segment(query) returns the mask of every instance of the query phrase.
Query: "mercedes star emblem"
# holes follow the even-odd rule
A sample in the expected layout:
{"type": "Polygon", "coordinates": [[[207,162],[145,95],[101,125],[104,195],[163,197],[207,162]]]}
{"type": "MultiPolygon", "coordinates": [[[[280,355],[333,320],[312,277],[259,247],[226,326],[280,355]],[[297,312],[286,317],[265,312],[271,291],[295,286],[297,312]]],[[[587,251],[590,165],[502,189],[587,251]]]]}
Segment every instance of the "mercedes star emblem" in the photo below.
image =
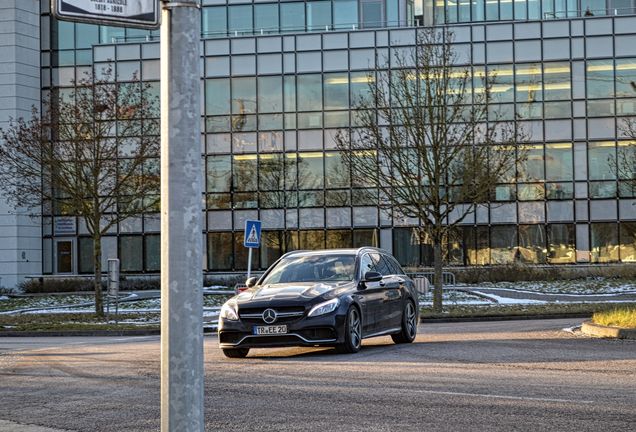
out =
{"type": "Polygon", "coordinates": [[[262,318],[265,323],[270,324],[274,323],[276,321],[277,317],[276,311],[272,309],[267,309],[262,313],[262,318]]]}

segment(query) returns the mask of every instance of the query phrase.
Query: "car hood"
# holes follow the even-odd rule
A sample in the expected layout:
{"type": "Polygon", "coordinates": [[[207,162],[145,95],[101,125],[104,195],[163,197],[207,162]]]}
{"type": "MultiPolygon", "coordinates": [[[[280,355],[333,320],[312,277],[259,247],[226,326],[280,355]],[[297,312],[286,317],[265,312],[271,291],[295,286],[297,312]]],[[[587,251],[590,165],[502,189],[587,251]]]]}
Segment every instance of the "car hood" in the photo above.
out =
{"type": "Polygon", "coordinates": [[[308,303],[317,298],[324,299],[329,299],[337,296],[342,292],[352,287],[354,282],[339,282],[335,283],[317,282],[306,282],[304,283],[295,283],[273,284],[255,287],[245,291],[238,295],[236,299],[238,305],[251,306],[261,303],[268,304],[274,302],[284,304],[299,304],[308,303]]]}

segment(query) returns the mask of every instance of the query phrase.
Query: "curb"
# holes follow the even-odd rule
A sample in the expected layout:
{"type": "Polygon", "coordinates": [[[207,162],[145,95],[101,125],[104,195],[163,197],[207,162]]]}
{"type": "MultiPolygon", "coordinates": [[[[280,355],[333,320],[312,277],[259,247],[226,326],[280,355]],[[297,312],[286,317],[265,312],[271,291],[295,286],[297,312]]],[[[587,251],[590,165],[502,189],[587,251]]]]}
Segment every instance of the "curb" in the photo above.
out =
{"type": "Polygon", "coordinates": [[[486,316],[460,317],[450,317],[428,318],[420,318],[420,323],[442,323],[465,322],[499,321],[522,320],[556,319],[581,318],[590,318],[593,313],[571,313],[549,314],[519,315],[504,315],[498,316],[494,315],[486,316]]]}
{"type": "Polygon", "coordinates": [[[592,336],[608,338],[625,339],[631,339],[636,340],[636,329],[631,329],[615,327],[605,326],[593,323],[590,321],[585,321],[582,325],[581,331],[586,334],[592,336]]]}
{"type": "MultiPolygon", "coordinates": [[[[132,329],[130,330],[87,330],[65,331],[0,331],[0,338],[5,337],[90,337],[113,336],[151,336],[160,335],[160,330],[158,329],[138,330],[132,329]]],[[[216,329],[204,328],[203,333],[216,333],[216,329]]]]}
{"type": "MultiPolygon", "coordinates": [[[[88,330],[66,331],[4,331],[0,330],[0,337],[89,337],[112,336],[149,336],[160,335],[160,330],[133,330],[88,330]]],[[[573,313],[571,314],[555,314],[525,315],[487,316],[472,317],[424,318],[420,319],[419,323],[442,323],[504,321],[521,320],[554,319],[581,318],[590,318],[591,313],[573,313]]],[[[216,334],[216,329],[212,328],[204,327],[203,332],[216,334]]],[[[636,330],[634,330],[635,334],[633,338],[636,339],[636,330]]]]}
{"type": "Polygon", "coordinates": [[[144,336],[159,335],[161,331],[157,330],[91,330],[47,331],[0,331],[0,337],[72,337],[79,336],[83,337],[112,336],[144,336]]]}

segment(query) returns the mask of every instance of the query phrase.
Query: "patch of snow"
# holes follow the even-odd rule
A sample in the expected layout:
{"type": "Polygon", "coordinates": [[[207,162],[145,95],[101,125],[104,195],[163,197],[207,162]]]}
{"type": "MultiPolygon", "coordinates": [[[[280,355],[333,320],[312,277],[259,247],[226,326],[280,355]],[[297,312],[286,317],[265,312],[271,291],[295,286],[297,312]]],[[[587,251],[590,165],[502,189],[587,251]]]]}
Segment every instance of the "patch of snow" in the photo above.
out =
{"type": "Polygon", "coordinates": [[[575,325],[577,326],[567,327],[562,329],[562,331],[574,334],[575,333],[581,329],[582,325],[575,325]]]}
{"type": "Polygon", "coordinates": [[[474,293],[491,299],[497,302],[497,304],[505,305],[526,304],[545,304],[549,302],[542,300],[521,299],[502,297],[489,293],[485,293],[475,290],[473,290],[474,293]]]}
{"type": "Polygon", "coordinates": [[[5,300],[9,300],[9,297],[7,296],[0,296],[0,301],[5,300]]]}
{"type": "MultiPolygon", "coordinates": [[[[506,288],[498,287],[492,286],[494,287],[482,287],[485,288],[490,288],[502,291],[531,294],[536,295],[542,295],[551,296],[555,295],[568,297],[567,296],[579,297],[588,295],[592,296],[601,297],[612,297],[619,296],[623,294],[629,294],[632,292],[628,291],[607,293],[597,293],[593,292],[583,293],[562,293],[544,292],[520,289],[506,288]]],[[[471,291],[471,292],[490,297],[494,295],[491,294],[482,293],[479,291],[479,287],[472,287],[468,286],[465,288],[471,291]]]]}

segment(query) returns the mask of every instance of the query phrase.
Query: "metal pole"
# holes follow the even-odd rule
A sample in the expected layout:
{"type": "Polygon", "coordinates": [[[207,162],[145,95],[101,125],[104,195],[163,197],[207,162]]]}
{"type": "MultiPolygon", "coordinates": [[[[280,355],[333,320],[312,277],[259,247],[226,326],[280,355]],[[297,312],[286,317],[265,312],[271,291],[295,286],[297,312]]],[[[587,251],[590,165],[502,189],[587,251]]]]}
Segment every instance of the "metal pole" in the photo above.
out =
{"type": "Polygon", "coordinates": [[[204,384],[203,361],[202,295],[202,251],[201,204],[202,188],[201,181],[200,122],[200,19],[197,0],[181,0],[163,3],[161,37],[161,421],[161,432],[204,432],[203,390],[204,384]]]}
{"type": "Polygon", "coordinates": [[[248,248],[248,264],[247,275],[247,279],[249,279],[251,275],[251,271],[252,253],[252,248],[248,248]]]}

